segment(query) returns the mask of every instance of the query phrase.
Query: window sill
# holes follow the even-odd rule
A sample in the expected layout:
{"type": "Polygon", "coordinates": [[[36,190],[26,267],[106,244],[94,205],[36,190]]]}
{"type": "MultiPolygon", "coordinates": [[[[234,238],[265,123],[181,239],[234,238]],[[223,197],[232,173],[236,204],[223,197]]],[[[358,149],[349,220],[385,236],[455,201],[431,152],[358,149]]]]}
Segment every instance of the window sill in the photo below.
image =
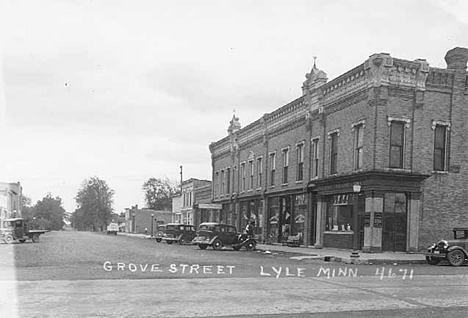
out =
{"type": "Polygon", "coordinates": [[[297,184],[302,184],[303,182],[303,180],[298,180],[294,183],[297,184]]]}
{"type": "Polygon", "coordinates": [[[263,189],[260,187],[255,190],[257,191],[261,191],[263,189]]]}
{"type": "Polygon", "coordinates": [[[288,185],[288,183],[284,183],[283,182],[282,187],[287,187],[288,185]]]}
{"type": "Polygon", "coordinates": [[[354,234],[354,231],[325,231],[322,233],[327,234],[331,234],[344,235],[342,234],[346,235],[346,234],[350,235],[354,234]]]}
{"type": "Polygon", "coordinates": [[[446,173],[448,176],[449,172],[449,171],[444,170],[446,171],[441,171],[437,170],[437,171],[434,170],[433,172],[432,170],[432,174],[441,174],[445,175],[446,173]]]}
{"type": "Polygon", "coordinates": [[[276,187],[273,185],[268,187],[271,189],[274,189],[276,187]]]}

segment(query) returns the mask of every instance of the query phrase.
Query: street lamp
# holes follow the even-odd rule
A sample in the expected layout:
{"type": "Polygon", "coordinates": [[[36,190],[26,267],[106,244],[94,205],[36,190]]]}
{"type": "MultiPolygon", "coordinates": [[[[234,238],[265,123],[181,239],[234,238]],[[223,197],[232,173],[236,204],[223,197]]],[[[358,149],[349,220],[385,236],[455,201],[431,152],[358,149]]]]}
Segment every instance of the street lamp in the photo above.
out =
{"type": "Polygon", "coordinates": [[[151,217],[151,240],[153,237],[153,227],[154,219],[154,215],[152,212],[151,217]]]}

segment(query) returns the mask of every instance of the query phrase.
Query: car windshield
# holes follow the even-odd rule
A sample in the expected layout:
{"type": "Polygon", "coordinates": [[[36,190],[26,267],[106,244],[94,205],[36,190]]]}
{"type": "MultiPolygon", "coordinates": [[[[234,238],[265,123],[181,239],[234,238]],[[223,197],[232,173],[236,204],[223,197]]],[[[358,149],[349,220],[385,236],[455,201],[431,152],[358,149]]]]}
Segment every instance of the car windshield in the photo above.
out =
{"type": "Polygon", "coordinates": [[[204,224],[200,225],[200,226],[199,230],[203,230],[214,231],[215,229],[215,225],[209,224],[204,224]]]}
{"type": "Polygon", "coordinates": [[[4,221],[3,224],[3,226],[1,227],[6,228],[13,228],[13,222],[9,221],[4,221]]]}

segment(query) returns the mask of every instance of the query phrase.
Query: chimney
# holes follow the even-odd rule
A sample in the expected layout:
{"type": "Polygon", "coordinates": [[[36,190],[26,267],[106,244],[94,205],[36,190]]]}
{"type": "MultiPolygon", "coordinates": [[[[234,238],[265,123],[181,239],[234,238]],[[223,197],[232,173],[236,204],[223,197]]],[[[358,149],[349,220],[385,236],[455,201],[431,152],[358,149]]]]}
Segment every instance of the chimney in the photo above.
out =
{"type": "Polygon", "coordinates": [[[445,60],[447,64],[447,69],[465,70],[467,69],[468,57],[468,49],[466,48],[457,47],[450,50],[446,53],[445,60]]]}

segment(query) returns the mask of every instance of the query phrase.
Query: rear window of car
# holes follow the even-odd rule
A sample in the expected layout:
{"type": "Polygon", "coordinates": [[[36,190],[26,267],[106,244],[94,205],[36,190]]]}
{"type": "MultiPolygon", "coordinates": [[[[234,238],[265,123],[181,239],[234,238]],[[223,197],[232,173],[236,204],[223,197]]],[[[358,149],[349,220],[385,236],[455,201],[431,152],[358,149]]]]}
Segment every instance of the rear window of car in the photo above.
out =
{"type": "Polygon", "coordinates": [[[204,225],[200,225],[199,231],[200,230],[217,231],[219,231],[219,226],[217,225],[206,224],[204,225]]]}
{"type": "Polygon", "coordinates": [[[175,225],[167,225],[166,228],[168,230],[173,230],[177,229],[177,226],[175,225]]]}
{"type": "Polygon", "coordinates": [[[232,233],[236,233],[237,232],[235,227],[231,226],[228,227],[228,232],[232,233]]]}

